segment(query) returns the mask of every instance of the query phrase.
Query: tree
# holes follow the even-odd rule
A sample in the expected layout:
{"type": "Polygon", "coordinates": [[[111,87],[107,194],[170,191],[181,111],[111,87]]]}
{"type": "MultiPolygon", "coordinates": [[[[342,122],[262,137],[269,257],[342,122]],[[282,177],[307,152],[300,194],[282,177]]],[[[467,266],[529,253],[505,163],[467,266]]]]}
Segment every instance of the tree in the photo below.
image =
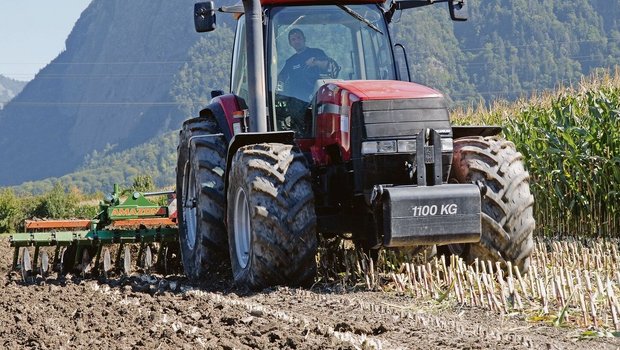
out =
{"type": "Polygon", "coordinates": [[[15,232],[19,223],[21,220],[21,207],[19,199],[14,194],[13,190],[9,189],[4,189],[0,191],[0,233],[15,232]]]}

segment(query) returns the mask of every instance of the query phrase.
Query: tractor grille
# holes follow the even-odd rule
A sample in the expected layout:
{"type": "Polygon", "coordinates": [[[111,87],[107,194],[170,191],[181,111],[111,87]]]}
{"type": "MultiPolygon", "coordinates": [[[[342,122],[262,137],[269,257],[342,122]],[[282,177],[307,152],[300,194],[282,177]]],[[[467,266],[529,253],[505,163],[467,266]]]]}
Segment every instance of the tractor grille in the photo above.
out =
{"type": "MultiPolygon", "coordinates": [[[[402,185],[415,183],[415,177],[411,180],[406,164],[412,164],[415,168],[416,160],[416,154],[421,154],[421,150],[409,153],[401,153],[362,155],[360,148],[363,142],[378,140],[393,140],[414,139],[421,130],[428,129],[434,129],[441,135],[442,139],[452,139],[452,132],[444,98],[427,98],[425,99],[377,100],[355,102],[352,106],[351,129],[351,144],[355,181],[355,192],[360,193],[371,188],[376,184],[385,184],[402,185]]],[[[453,153],[449,150],[442,153],[443,176],[444,182],[448,179],[453,153]]]]}
{"type": "Polygon", "coordinates": [[[361,101],[354,103],[352,107],[355,114],[352,118],[352,134],[358,134],[362,140],[412,136],[416,135],[423,129],[427,128],[434,129],[441,134],[449,132],[451,138],[451,129],[446,104],[444,98],[426,98],[424,99],[380,100],[361,101]]]}

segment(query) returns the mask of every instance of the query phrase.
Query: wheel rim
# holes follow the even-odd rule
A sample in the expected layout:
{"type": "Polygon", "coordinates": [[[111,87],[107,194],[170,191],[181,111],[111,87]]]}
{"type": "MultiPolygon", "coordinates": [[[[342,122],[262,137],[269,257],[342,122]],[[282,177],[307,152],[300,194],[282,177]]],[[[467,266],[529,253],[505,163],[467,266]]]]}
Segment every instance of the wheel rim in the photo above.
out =
{"type": "Polygon", "coordinates": [[[194,170],[189,165],[185,167],[190,169],[188,179],[186,182],[186,187],[183,191],[185,195],[184,198],[183,219],[185,223],[185,229],[187,238],[186,241],[186,245],[191,251],[194,247],[196,239],[196,233],[197,221],[196,216],[197,212],[196,205],[196,189],[194,175],[194,170]]]}
{"type": "Polygon", "coordinates": [[[250,216],[246,194],[240,187],[235,195],[234,210],[234,230],[235,246],[237,261],[241,268],[245,268],[249,261],[249,256],[251,236],[250,220],[250,216]]]}

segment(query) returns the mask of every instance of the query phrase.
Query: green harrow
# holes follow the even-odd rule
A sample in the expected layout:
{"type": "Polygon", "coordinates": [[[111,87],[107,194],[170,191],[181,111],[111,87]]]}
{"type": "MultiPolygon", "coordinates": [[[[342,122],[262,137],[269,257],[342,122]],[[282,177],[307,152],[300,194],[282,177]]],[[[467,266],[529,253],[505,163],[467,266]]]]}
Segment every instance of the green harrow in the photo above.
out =
{"type": "Polygon", "coordinates": [[[178,230],[176,222],[176,202],[173,191],[152,192],[146,193],[135,192],[121,203],[118,186],[116,184],[112,193],[105,196],[104,200],[99,203],[100,211],[96,218],[91,220],[55,220],[33,221],[27,220],[25,224],[26,232],[9,235],[10,244],[14,249],[12,269],[21,271],[24,280],[37,273],[45,276],[52,269],[61,273],[76,271],[107,275],[114,270],[130,274],[132,265],[130,244],[139,244],[137,261],[145,271],[150,271],[154,266],[168,273],[168,258],[172,251],[178,244],[178,230]],[[162,206],[146,198],[168,196],[168,205],[162,206]],[[113,265],[109,247],[117,244],[116,258],[113,265]],[[53,251],[53,259],[50,263],[48,250],[42,247],[56,247],[53,251]],[[152,250],[156,243],[158,247],[157,254],[154,264],[152,250]],[[31,260],[30,247],[34,247],[34,254],[31,260]]]}

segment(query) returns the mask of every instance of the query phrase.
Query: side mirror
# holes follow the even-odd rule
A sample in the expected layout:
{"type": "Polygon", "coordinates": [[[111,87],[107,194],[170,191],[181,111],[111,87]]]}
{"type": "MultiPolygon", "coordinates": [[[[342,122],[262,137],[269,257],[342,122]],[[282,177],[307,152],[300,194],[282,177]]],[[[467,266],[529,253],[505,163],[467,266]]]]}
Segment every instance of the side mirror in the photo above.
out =
{"type": "Polygon", "coordinates": [[[209,32],[215,30],[216,24],[215,6],[213,0],[208,2],[196,3],[194,7],[194,18],[195,30],[200,33],[205,32],[209,32]]]}
{"type": "Polygon", "coordinates": [[[466,0],[448,0],[449,10],[452,21],[466,21],[468,13],[467,8],[466,0]]]}

